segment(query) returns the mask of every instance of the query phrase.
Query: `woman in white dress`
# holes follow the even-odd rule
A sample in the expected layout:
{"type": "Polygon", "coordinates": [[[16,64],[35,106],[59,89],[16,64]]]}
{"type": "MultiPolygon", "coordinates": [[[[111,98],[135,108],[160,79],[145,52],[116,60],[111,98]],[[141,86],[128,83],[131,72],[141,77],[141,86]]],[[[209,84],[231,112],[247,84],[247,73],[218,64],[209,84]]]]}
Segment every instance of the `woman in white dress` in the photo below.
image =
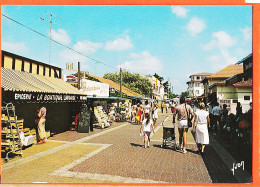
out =
{"type": "Polygon", "coordinates": [[[209,142],[208,125],[210,121],[209,118],[209,113],[203,109],[205,108],[205,103],[200,103],[199,106],[200,110],[196,111],[195,113],[195,117],[193,131],[196,132],[196,143],[198,144],[198,148],[199,154],[203,154],[204,153],[205,145],[210,143],[209,142]]]}

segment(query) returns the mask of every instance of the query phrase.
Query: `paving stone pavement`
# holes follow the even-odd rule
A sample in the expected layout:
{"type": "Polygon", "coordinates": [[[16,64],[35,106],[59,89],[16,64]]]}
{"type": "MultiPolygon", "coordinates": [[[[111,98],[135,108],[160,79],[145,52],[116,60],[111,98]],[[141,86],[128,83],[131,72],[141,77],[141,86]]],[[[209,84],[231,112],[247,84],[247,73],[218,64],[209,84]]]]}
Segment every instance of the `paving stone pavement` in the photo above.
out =
{"type": "MultiPolygon", "coordinates": [[[[153,135],[150,148],[143,148],[143,139],[139,134],[140,126],[128,123],[117,123],[105,130],[97,129],[90,133],[79,133],[72,131],[65,132],[50,138],[50,142],[60,144],[56,146],[52,146],[44,155],[42,152],[37,157],[33,156],[31,161],[29,153],[27,158],[21,158],[24,162],[20,165],[10,163],[8,168],[3,164],[4,168],[6,167],[2,173],[2,182],[33,182],[40,181],[62,183],[158,183],[224,183],[228,182],[231,183],[236,182],[229,169],[218,156],[215,151],[210,145],[206,147],[206,152],[203,157],[197,154],[197,150],[192,133],[189,133],[188,138],[187,155],[174,150],[169,146],[165,148],[161,148],[162,138],[162,126],[157,125],[155,135],[153,135]]],[[[158,125],[167,117],[169,118],[163,125],[172,125],[171,113],[165,114],[160,114],[158,125]]],[[[13,162],[19,163],[19,159],[13,162]]],[[[34,155],[37,151],[32,152],[34,155]]],[[[178,132],[176,134],[178,139],[178,132]]]]}

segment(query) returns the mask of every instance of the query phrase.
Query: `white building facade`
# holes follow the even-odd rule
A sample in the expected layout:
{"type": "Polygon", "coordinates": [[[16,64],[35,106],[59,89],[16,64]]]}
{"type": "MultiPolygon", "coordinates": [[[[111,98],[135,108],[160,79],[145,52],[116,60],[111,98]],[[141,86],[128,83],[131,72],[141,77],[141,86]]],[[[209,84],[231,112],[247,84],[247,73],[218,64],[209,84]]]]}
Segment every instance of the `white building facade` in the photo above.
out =
{"type": "Polygon", "coordinates": [[[187,82],[188,86],[187,92],[188,90],[188,96],[191,97],[198,97],[203,95],[204,91],[204,86],[202,82],[202,80],[208,76],[209,76],[212,74],[210,73],[203,72],[203,73],[194,74],[189,77],[191,80],[187,82]]]}
{"type": "Polygon", "coordinates": [[[152,75],[142,75],[143,77],[148,78],[151,83],[153,86],[153,91],[154,99],[163,100],[165,95],[164,88],[164,87],[157,78],[152,75]]]}

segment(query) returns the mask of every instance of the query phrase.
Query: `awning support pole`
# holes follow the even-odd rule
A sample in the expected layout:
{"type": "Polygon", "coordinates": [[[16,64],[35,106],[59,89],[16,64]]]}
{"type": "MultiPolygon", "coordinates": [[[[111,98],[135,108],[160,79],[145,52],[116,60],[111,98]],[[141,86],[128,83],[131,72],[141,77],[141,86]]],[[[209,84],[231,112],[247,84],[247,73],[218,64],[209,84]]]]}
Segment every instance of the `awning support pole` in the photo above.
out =
{"type": "Polygon", "coordinates": [[[78,88],[80,91],[80,62],[78,62],[78,88]]]}

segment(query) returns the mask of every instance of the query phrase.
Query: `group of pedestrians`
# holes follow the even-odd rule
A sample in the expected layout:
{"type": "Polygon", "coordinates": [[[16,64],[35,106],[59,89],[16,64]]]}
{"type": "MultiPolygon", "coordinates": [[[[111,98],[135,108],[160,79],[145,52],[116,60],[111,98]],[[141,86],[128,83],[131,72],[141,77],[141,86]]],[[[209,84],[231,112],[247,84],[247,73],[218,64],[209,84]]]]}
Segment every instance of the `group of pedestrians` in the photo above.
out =
{"type": "Polygon", "coordinates": [[[131,122],[137,123],[137,125],[140,125],[146,117],[146,114],[150,114],[151,119],[153,119],[155,125],[156,125],[158,117],[158,106],[155,102],[153,105],[151,105],[147,102],[149,101],[145,101],[145,104],[143,105],[139,103],[137,105],[133,105],[131,117],[131,122]]]}
{"type": "MultiPolygon", "coordinates": [[[[228,115],[227,105],[225,104],[224,103],[223,108],[220,107],[218,102],[211,102],[209,105],[210,122],[210,130],[214,131],[213,135],[217,135],[215,134],[218,133],[218,130],[220,128],[222,135],[223,133],[223,126],[226,124],[228,115]],[[219,128],[218,127],[219,125],[219,128]]],[[[242,113],[242,108],[241,111],[242,113]]]]}
{"type": "Polygon", "coordinates": [[[172,102],[164,102],[164,100],[161,104],[161,113],[163,113],[165,107],[165,111],[167,114],[170,109],[173,113],[176,106],[176,103],[172,102]]]}

